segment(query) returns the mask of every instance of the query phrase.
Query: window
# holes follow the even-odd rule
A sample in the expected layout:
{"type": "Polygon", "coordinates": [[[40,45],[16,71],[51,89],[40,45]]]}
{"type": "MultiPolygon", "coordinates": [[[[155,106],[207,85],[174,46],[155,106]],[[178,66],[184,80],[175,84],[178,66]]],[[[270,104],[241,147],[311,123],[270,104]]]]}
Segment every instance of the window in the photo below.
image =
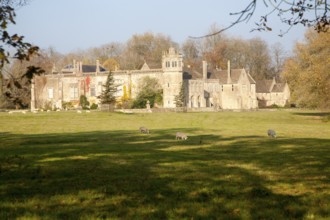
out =
{"type": "Polygon", "coordinates": [[[78,85],[76,84],[71,84],[70,87],[70,98],[73,99],[78,99],[78,85]]]}
{"type": "Polygon", "coordinates": [[[94,97],[96,96],[96,89],[94,85],[92,87],[91,85],[90,91],[90,95],[94,97]]]}
{"type": "Polygon", "coordinates": [[[170,87],[169,83],[168,82],[168,87],[170,87]]]}
{"type": "Polygon", "coordinates": [[[176,61],[172,61],[172,67],[177,67],[177,62],[176,61]]]}
{"type": "Polygon", "coordinates": [[[234,91],[234,85],[232,85],[232,91],[234,91]]]}
{"type": "Polygon", "coordinates": [[[221,91],[223,92],[224,91],[223,84],[221,87],[221,91]]]}
{"type": "Polygon", "coordinates": [[[170,62],[168,61],[166,61],[166,65],[165,65],[167,68],[170,67],[170,62]]]}
{"type": "Polygon", "coordinates": [[[48,97],[49,99],[53,99],[54,97],[54,89],[52,88],[48,88],[48,97]]]}

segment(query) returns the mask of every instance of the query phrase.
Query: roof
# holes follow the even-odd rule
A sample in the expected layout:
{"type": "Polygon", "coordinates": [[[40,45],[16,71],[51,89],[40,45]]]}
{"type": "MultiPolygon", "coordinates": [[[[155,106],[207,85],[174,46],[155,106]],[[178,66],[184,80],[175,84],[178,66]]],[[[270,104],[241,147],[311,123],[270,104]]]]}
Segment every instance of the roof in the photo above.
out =
{"type": "Polygon", "coordinates": [[[257,80],[256,83],[256,92],[259,93],[269,93],[271,91],[271,87],[273,82],[273,80],[257,80]]]}
{"type": "MultiPolygon", "coordinates": [[[[82,72],[85,73],[89,73],[96,72],[96,67],[98,66],[94,65],[82,65],[82,72]]],[[[69,72],[74,72],[74,66],[71,64],[66,66],[62,69],[62,72],[68,73],[69,72]]],[[[100,67],[100,72],[105,72],[107,71],[104,67],[100,66],[99,69],[100,67]]]]}
{"type": "Polygon", "coordinates": [[[273,88],[272,91],[273,92],[284,92],[285,87],[285,83],[276,83],[273,88]]]}
{"type": "Polygon", "coordinates": [[[280,92],[284,92],[285,87],[286,83],[278,82],[275,81],[275,79],[271,80],[258,80],[256,83],[256,92],[259,93],[266,93],[275,92],[279,93],[280,92]]]}
{"type": "MultiPolygon", "coordinates": [[[[183,79],[187,80],[190,79],[194,80],[203,78],[203,72],[202,68],[190,67],[186,67],[186,65],[183,69],[183,79]]],[[[207,74],[207,79],[218,79],[221,84],[227,84],[228,73],[227,70],[211,69],[213,70],[208,69],[207,74]]],[[[231,83],[235,84],[239,82],[238,81],[244,69],[232,69],[231,72],[231,83]]],[[[248,73],[248,79],[250,83],[256,83],[248,73]]]]}
{"type": "MultiPolygon", "coordinates": [[[[96,65],[82,65],[82,72],[85,73],[92,72],[96,72],[96,65]]],[[[101,66],[98,68],[100,68],[100,72],[103,72],[108,71],[106,69],[101,66]]]]}

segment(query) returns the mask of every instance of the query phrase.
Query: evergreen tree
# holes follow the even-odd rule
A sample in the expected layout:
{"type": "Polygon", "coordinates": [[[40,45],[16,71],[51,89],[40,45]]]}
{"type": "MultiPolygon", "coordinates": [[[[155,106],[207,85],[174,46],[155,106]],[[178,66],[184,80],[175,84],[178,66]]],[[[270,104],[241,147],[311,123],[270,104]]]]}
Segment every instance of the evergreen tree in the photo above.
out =
{"type": "Polygon", "coordinates": [[[184,89],[184,85],[185,84],[181,83],[181,88],[179,93],[176,97],[175,95],[175,99],[176,107],[185,107],[185,98],[184,89]]]}
{"type": "Polygon", "coordinates": [[[80,98],[80,105],[82,108],[83,109],[89,109],[89,106],[90,104],[86,96],[85,95],[81,95],[80,98]]]}
{"type": "Polygon", "coordinates": [[[153,77],[146,76],[140,80],[138,87],[139,88],[139,92],[133,103],[133,108],[146,108],[146,105],[148,101],[149,101],[151,109],[156,104],[161,104],[163,101],[163,91],[161,86],[156,78],[151,78],[153,77]]]}
{"type": "Polygon", "coordinates": [[[114,78],[112,72],[110,71],[108,75],[106,83],[103,86],[104,89],[103,90],[100,96],[97,97],[100,99],[101,99],[101,103],[104,104],[108,104],[110,109],[110,105],[115,104],[116,100],[115,94],[117,91],[117,85],[115,85],[114,78]]]}

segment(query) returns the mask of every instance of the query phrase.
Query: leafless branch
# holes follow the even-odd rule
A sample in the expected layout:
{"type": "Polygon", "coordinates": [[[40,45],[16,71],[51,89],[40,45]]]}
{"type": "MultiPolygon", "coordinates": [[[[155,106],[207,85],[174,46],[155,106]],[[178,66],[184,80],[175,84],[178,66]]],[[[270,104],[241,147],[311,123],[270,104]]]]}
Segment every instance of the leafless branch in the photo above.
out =
{"type": "Polygon", "coordinates": [[[230,25],[229,26],[218,31],[210,34],[197,37],[190,36],[190,38],[197,39],[203,38],[206,37],[210,37],[219,34],[224,31],[229,29],[237,24],[245,21],[249,21],[249,20],[252,16],[253,15],[256,8],[256,4],[257,0],[252,0],[249,5],[243,10],[239,12],[234,13],[230,13],[230,15],[239,15],[238,19],[235,21],[230,25]]]}
{"type": "MultiPolygon", "coordinates": [[[[285,32],[281,30],[279,36],[282,36],[290,31],[293,26],[300,24],[304,26],[314,26],[315,30],[319,32],[324,32],[328,31],[330,23],[330,18],[329,13],[330,9],[330,5],[327,0],[299,0],[295,1],[281,0],[263,0],[263,3],[266,8],[271,8],[270,12],[266,13],[265,15],[261,16],[259,21],[255,23],[257,27],[252,29],[251,31],[272,31],[272,28],[268,24],[268,16],[276,12],[281,22],[286,24],[289,26],[285,32]],[[311,17],[310,13],[314,11],[315,16],[311,17]]],[[[239,17],[231,24],[227,27],[213,33],[197,37],[189,37],[196,39],[214,36],[223,32],[242,22],[249,22],[254,13],[256,9],[257,4],[257,0],[252,0],[244,10],[234,13],[230,13],[230,15],[237,16],[239,17]]]]}

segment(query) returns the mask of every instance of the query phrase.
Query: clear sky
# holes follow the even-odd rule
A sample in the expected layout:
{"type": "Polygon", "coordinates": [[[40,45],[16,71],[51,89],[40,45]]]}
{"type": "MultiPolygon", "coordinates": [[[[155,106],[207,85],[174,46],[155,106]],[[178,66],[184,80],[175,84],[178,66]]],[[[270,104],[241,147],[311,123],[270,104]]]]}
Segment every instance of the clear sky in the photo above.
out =
{"type": "MultiPolygon", "coordinates": [[[[9,29],[12,33],[17,33],[25,36],[25,40],[43,48],[54,47],[58,52],[66,53],[81,49],[86,49],[113,42],[120,42],[124,43],[135,34],[142,34],[146,32],[161,33],[171,37],[173,41],[180,44],[191,36],[198,36],[207,34],[211,26],[215,24],[222,28],[229,25],[237,18],[228,14],[232,12],[238,12],[245,8],[251,0],[135,0],[31,0],[29,4],[17,10],[16,25],[12,25],[9,29]]],[[[249,39],[257,36],[272,44],[278,42],[282,43],[287,52],[292,50],[295,41],[303,39],[305,30],[302,26],[294,27],[285,37],[278,37],[280,30],[286,28],[276,16],[272,16],[273,32],[249,32],[255,27],[254,22],[259,20],[261,16],[271,9],[264,8],[263,1],[259,1],[260,7],[248,23],[241,23],[227,31],[229,35],[249,39]]]]}

